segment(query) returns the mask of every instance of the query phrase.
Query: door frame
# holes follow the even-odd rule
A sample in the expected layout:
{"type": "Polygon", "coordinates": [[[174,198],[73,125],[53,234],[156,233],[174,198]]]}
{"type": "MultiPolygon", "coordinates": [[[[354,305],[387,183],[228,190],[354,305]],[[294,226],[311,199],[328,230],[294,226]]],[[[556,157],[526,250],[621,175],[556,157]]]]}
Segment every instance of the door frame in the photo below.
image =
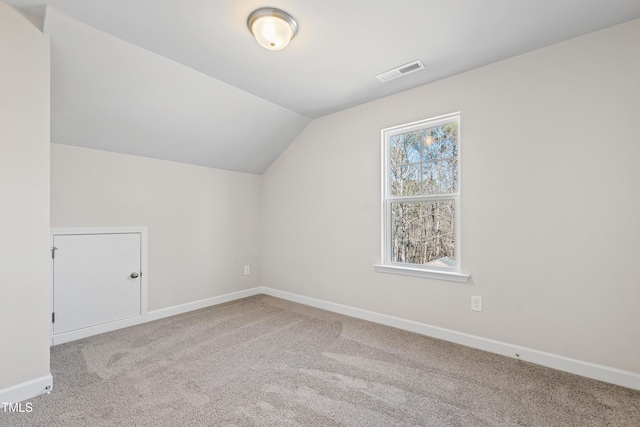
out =
{"type": "MultiPolygon", "coordinates": [[[[148,279],[149,275],[148,264],[148,227],[144,226],[138,227],[114,227],[92,228],[50,228],[50,251],[53,246],[54,236],[85,235],[108,234],[140,234],[140,248],[141,276],[140,315],[129,318],[54,335],[53,330],[53,322],[50,322],[50,328],[51,346],[87,337],[94,335],[119,329],[143,323],[147,321],[148,313],[148,279]]],[[[50,313],[54,312],[54,259],[50,256],[50,313]]]]}

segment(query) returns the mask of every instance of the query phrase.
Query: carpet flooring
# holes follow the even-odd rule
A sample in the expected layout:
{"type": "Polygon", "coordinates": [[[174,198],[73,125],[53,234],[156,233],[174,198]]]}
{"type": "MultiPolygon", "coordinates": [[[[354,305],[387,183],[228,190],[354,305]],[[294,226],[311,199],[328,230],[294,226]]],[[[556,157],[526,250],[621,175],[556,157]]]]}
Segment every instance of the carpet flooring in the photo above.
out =
{"type": "Polygon", "coordinates": [[[481,351],[263,295],[248,298],[53,347],[51,351],[51,368],[54,379],[53,394],[31,399],[32,413],[0,413],[0,426],[419,426],[640,426],[640,391],[635,391],[481,351]]]}

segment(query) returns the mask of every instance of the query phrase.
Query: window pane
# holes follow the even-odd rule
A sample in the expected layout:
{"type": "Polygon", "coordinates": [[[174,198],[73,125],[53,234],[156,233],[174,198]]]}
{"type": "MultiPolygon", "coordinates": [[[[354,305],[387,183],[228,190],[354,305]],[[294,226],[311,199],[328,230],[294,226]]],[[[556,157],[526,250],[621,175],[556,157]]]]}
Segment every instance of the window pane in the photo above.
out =
{"type": "Polygon", "coordinates": [[[408,165],[391,168],[391,192],[392,196],[406,196],[417,195],[421,193],[420,178],[420,164],[415,164],[413,165],[408,165]]]}
{"type": "Polygon", "coordinates": [[[455,268],[455,200],[441,200],[439,201],[409,202],[392,202],[391,207],[392,214],[391,223],[391,250],[392,262],[419,264],[448,268],[455,268]]]}
{"type": "Polygon", "coordinates": [[[457,123],[450,123],[450,124],[428,128],[421,131],[423,134],[423,142],[424,152],[423,156],[425,161],[432,160],[456,157],[457,156],[458,138],[458,127],[457,123]]]}
{"type": "Polygon", "coordinates": [[[458,186],[458,169],[457,158],[453,159],[426,163],[422,165],[422,182],[423,186],[422,190],[423,194],[447,194],[456,193],[458,186]]]}
{"type": "Polygon", "coordinates": [[[414,132],[393,136],[390,139],[390,158],[392,166],[413,163],[417,163],[421,162],[420,151],[420,137],[414,132]]]}

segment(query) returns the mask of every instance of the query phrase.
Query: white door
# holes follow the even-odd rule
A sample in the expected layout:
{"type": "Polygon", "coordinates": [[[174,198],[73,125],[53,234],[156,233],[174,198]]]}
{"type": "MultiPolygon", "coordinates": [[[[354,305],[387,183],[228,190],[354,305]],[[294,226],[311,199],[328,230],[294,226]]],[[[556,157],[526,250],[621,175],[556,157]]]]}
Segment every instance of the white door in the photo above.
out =
{"type": "Polygon", "coordinates": [[[129,318],[141,315],[141,233],[129,233],[125,234],[103,234],[53,235],[55,251],[53,266],[53,308],[55,315],[53,326],[54,335],[129,318]]]}

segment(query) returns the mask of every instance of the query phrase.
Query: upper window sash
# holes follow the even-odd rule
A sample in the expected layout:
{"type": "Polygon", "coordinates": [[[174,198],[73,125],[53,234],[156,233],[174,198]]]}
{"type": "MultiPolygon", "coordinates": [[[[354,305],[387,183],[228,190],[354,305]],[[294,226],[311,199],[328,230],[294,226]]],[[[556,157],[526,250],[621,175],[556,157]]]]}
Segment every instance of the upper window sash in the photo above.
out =
{"type": "Polygon", "coordinates": [[[456,141],[451,148],[444,153],[448,155],[439,155],[433,152],[421,153],[423,143],[415,150],[408,150],[407,157],[407,162],[394,162],[391,155],[392,146],[391,142],[394,137],[399,137],[419,131],[435,128],[449,124],[455,123],[459,124],[459,113],[454,113],[429,119],[389,128],[382,130],[384,168],[383,181],[384,195],[385,199],[393,199],[409,197],[423,197],[460,194],[459,161],[459,125],[456,141]],[[401,194],[396,190],[394,195],[392,173],[418,174],[422,177],[425,171],[425,166],[430,167],[441,162],[450,162],[449,167],[455,171],[455,190],[447,192],[427,191],[421,187],[416,193],[416,189],[409,189],[415,194],[401,194]]]}

